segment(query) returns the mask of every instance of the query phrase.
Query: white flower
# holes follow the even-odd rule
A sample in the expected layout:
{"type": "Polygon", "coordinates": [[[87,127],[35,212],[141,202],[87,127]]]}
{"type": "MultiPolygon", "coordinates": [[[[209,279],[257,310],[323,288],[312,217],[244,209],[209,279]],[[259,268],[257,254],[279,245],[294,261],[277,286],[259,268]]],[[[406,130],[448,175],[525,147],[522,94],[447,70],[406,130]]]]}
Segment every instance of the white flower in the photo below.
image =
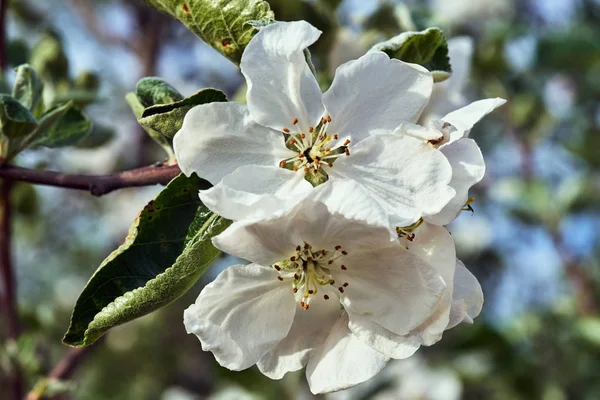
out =
{"type": "Polygon", "coordinates": [[[485,173],[485,163],[480,149],[476,142],[468,137],[474,124],[498,107],[504,104],[506,100],[499,98],[492,98],[476,101],[446,115],[439,120],[430,121],[429,128],[409,123],[404,124],[396,130],[397,134],[419,138],[433,147],[438,148],[446,157],[452,168],[452,179],[449,184],[454,190],[456,194],[444,207],[439,213],[424,217],[424,220],[437,225],[446,225],[453,221],[468,200],[468,190],[482,179],[485,173]]]}
{"type": "Polygon", "coordinates": [[[482,300],[477,297],[479,287],[476,280],[460,278],[464,271],[455,270],[454,243],[443,227],[425,224],[417,228],[417,233],[412,240],[392,241],[387,229],[369,224],[381,220],[377,210],[370,207],[372,199],[361,195],[354,184],[335,183],[315,189],[315,199],[305,199],[289,211],[276,213],[271,219],[238,221],[212,241],[216,247],[254,263],[229,267],[203,289],[196,302],[185,311],[184,320],[187,331],[198,336],[204,350],[212,352],[219,363],[232,370],[241,370],[256,364],[265,375],[275,379],[306,366],[306,375],[312,393],[320,393],[343,389],[369,379],[381,370],[390,358],[404,358],[412,355],[421,344],[433,344],[447,326],[476,316],[482,300]],[[354,196],[354,202],[331,201],[327,191],[335,192],[341,197],[354,196]]]}
{"type": "Polygon", "coordinates": [[[339,67],[329,90],[323,94],[305,59],[304,50],[318,39],[320,31],[304,21],[285,23],[276,23],[263,28],[251,41],[243,54],[240,67],[248,83],[247,103],[214,103],[197,106],[187,113],[182,128],[174,138],[174,147],[181,168],[187,174],[194,172],[213,183],[214,187],[201,193],[201,198],[207,206],[225,217],[236,220],[253,215],[268,215],[274,203],[297,202],[313,190],[311,186],[327,181],[354,181],[386,211],[390,226],[407,226],[423,216],[436,214],[456,194],[448,184],[451,179],[451,167],[439,150],[416,138],[392,134],[401,123],[416,122],[430,96],[433,84],[431,74],[422,67],[391,59],[383,52],[373,52],[339,67]]]}

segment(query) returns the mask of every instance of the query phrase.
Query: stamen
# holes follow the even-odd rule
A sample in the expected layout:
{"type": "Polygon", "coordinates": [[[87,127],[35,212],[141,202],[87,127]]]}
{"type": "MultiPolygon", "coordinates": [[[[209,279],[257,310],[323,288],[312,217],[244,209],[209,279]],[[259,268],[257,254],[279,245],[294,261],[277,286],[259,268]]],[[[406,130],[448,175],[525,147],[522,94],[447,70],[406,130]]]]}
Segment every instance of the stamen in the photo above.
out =
{"type": "Polygon", "coordinates": [[[283,132],[288,133],[290,133],[290,130],[287,128],[283,128],[283,132]]]}
{"type": "Polygon", "coordinates": [[[294,118],[292,121],[292,125],[296,125],[298,122],[298,118],[294,118]]]}
{"type": "Polygon", "coordinates": [[[327,122],[331,122],[332,120],[331,116],[329,115],[326,117],[327,121],[327,122]]]}
{"type": "Polygon", "coordinates": [[[347,267],[344,265],[342,265],[341,268],[343,270],[347,270],[347,267]]]}
{"type": "Polygon", "coordinates": [[[343,287],[339,287],[338,290],[342,293],[344,293],[344,288],[343,287]]]}
{"type": "Polygon", "coordinates": [[[347,139],[344,143],[343,145],[346,146],[351,143],[351,140],[349,139],[347,139]]]}
{"type": "Polygon", "coordinates": [[[324,295],[324,299],[327,300],[329,299],[329,296],[328,295],[324,295]]]}
{"type": "Polygon", "coordinates": [[[283,160],[279,163],[279,167],[281,168],[285,168],[286,164],[286,162],[287,161],[283,160]]]}

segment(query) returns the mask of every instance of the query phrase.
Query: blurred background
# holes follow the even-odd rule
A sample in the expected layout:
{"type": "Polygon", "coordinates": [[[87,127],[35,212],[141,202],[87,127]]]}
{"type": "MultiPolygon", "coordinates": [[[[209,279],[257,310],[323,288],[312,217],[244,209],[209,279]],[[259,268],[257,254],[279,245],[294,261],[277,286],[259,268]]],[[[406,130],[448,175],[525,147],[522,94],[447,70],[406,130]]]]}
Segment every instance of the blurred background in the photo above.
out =
{"type": "MultiPolygon", "coordinates": [[[[488,165],[485,179],[472,190],[474,212],[465,212],[450,226],[460,257],[482,283],[486,300],[482,314],[473,325],[461,325],[445,333],[442,341],[409,359],[391,362],[379,376],[349,391],[328,395],[332,399],[409,399],[430,400],[473,399],[600,399],[600,18],[600,0],[452,0],[408,1],[270,0],[277,20],[307,20],[325,33],[311,50],[324,90],[338,65],[361,55],[374,44],[408,30],[420,30],[430,26],[440,26],[450,40],[454,75],[438,88],[429,114],[442,115],[476,99],[500,96],[509,102],[477,125],[470,135],[479,142],[488,165]]],[[[47,82],[45,96],[72,98],[95,120],[94,132],[78,148],[33,150],[19,155],[16,165],[75,173],[99,174],[147,165],[165,158],[161,148],[142,132],[124,98],[142,76],[159,75],[186,96],[205,86],[221,89],[231,98],[244,99],[245,86],[237,67],[190,33],[183,25],[145,5],[141,0],[18,0],[10,2],[6,22],[9,68],[29,61],[47,82]]],[[[18,300],[23,332],[17,344],[0,341],[0,385],[16,359],[22,366],[29,390],[69,351],[61,342],[76,298],[97,266],[125,237],[127,229],[141,208],[160,191],[160,187],[121,190],[96,199],[87,193],[19,183],[14,190],[15,218],[14,262],[18,281],[18,300]]],[[[221,258],[186,296],[160,311],[112,330],[78,369],[71,381],[57,385],[56,390],[69,389],[73,399],[311,399],[301,372],[288,375],[281,381],[270,381],[255,368],[235,373],[218,366],[211,354],[203,352],[196,338],[185,334],[181,313],[229,260],[221,258]]],[[[8,68],[0,85],[2,93],[15,76],[8,68]]]]}

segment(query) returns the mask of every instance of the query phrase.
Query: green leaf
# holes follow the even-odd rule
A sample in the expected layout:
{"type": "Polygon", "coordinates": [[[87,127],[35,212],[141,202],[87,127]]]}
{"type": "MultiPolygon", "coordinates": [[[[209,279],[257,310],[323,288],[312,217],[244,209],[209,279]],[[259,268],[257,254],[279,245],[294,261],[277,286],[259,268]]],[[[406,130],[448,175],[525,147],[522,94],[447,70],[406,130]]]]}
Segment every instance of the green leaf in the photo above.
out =
{"type": "Polygon", "coordinates": [[[90,133],[92,126],[92,122],[80,111],[71,105],[62,116],[45,132],[39,138],[35,143],[36,145],[53,148],[58,147],[62,147],[76,144],[90,133]]]}
{"type": "Polygon", "coordinates": [[[448,54],[448,48],[446,39],[442,31],[438,28],[430,28],[419,32],[405,32],[386,41],[375,45],[370,51],[383,51],[391,57],[407,62],[421,65],[431,71],[435,82],[440,82],[446,80],[450,75],[452,71],[448,54]]]}
{"type": "Polygon", "coordinates": [[[28,64],[25,64],[15,68],[16,74],[15,82],[13,87],[12,96],[32,112],[34,111],[42,96],[43,90],[43,83],[37,74],[28,64]]]}
{"type": "Polygon", "coordinates": [[[143,112],[145,108],[143,105],[140,101],[137,95],[133,92],[128,92],[125,97],[125,99],[128,104],[132,110],[137,119],[141,118],[143,112]]]}
{"type": "Polygon", "coordinates": [[[0,94],[0,159],[9,160],[26,147],[19,144],[38,127],[38,123],[28,109],[15,99],[8,95],[0,94]]]}
{"type": "Polygon", "coordinates": [[[138,121],[147,131],[150,130],[166,138],[172,139],[176,132],[180,130],[182,125],[185,114],[193,107],[200,104],[205,104],[215,102],[226,102],[228,97],[222,92],[215,89],[207,88],[199,91],[191,96],[179,101],[170,104],[156,105],[145,109],[138,121]]]}
{"type": "Polygon", "coordinates": [[[270,20],[274,20],[274,16],[267,1],[257,0],[144,0],[149,4],[161,11],[174,17],[184,24],[195,34],[234,63],[239,64],[243,50],[257,31],[249,22],[261,20],[261,25],[270,20]]]}
{"type": "Polygon", "coordinates": [[[211,212],[199,200],[198,191],[206,187],[206,182],[194,175],[188,179],[182,174],[177,177],[152,201],[142,211],[133,224],[124,243],[103,262],[87,284],[76,303],[71,320],[71,324],[63,340],[67,345],[84,346],[91,344],[112,327],[135,319],[165,306],[186,292],[192,286],[219,254],[219,250],[212,245],[211,238],[226,229],[230,222],[211,212]]]}
{"type": "Polygon", "coordinates": [[[165,81],[163,79],[155,77],[146,77],[139,80],[136,87],[136,94],[140,102],[144,107],[148,107],[159,104],[166,104],[175,102],[183,99],[183,96],[178,91],[165,81]]]}

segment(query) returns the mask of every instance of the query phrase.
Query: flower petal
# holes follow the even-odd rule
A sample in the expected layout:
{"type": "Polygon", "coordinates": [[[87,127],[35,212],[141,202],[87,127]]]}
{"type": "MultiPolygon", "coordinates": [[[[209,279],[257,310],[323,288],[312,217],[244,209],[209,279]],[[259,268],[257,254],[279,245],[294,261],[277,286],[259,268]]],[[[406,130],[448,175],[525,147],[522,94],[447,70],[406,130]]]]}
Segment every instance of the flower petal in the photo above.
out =
{"type": "Polygon", "coordinates": [[[436,310],[446,287],[438,272],[428,263],[399,244],[382,249],[355,253],[350,249],[344,259],[345,270],[331,269],[332,276],[342,292],[341,303],[347,311],[366,316],[377,324],[399,335],[406,335],[426,321],[436,310]]]}
{"type": "Polygon", "coordinates": [[[304,50],[319,38],[321,31],[304,21],[280,22],[269,25],[261,29],[250,42],[243,53],[240,68],[248,83],[247,102],[250,113],[256,122],[274,129],[292,128],[292,120],[298,117],[300,129],[307,133],[309,125],[314,127],[323,114],[322,95],[318,84],[305,59],[304,50]]]}
{"type": "Polygon", "coordinates": [[[410,357],[420,348],[421,344],[418,340],[413,339],[410,335],[398,335],[386,329],[375,323],[367,317],[350,312],[349,328],[354,334],[358,338],[366,344],[388,357],[395,359],[402,359],[410,357]]]}
{"type": "Polygon", "coordinates": [[[446,329],[452,328],[462,322],[472,323],[474,318],[478,316],[482,308],[484,299],[481,287],[474,275],[467,269],[461,261],[457,259],[454,281],[453,301],[449,324],[446,329]]]}
{"type": "Polygon", "coordinates": [[[218,184],[207,190],[200,192],[200,198],[209,209],[228,219],[235,220],[265,217],[273,214],[275,210],[291,208],[313,190],[312,185],[305,180],[303,174],[277,167],[268,167],[252,165],[241,167],[223,178],[218,184]]]}
{"type": "Polygon", "coordinates": [[[250,119],[246,105],[239,103],[222,103],[218,102],[195,106],[185,116],[182,128],[174,137],[174,148],[178,162],[183,172],[188,176],[194,172],[214,184],[218,183],[223,177],[240,167],[250,165],[277,166],[281,160],[293,156],[295,153],[286,148],[282,134],[259,125],[250,119]]]}
{"type": "Polygon", "coordinates": [[[371,378],[383,369],[387,364],[389,358],[368,346],[351,333],[348,327],[348,316],[344,313],[337,321],[324,343],[313,354],[307,366],[306,375],[312,393],[317,394],[335,391],[347,388],[363,382],[371,378]]]}
{"type": "Polygon", "coordinates": [[[499,98],[490,98],[476,101],[464,107],[450,113],[443,117],[442,121],[452,124],[458,130],[451,135],[451,142],[460,138],[468,136],[470,131],[475,124],[484,117],[495,109],[504,104],[506,100],[499,98]]]}
{"type": "Polygon", "coordinates": [[[271,379],[281,379],[286,373],[302,369],[307,363],[315,348],[322,344],[340,315],[341,307],[334,289],[327,285],[319,289],[319,296],[312,297],[309,308],[305,310],[298,304],[296,308],[296,312],[292,326],[287,336],[274,348],[263,356],[257,364],[260,371],[271,379]],[[323,297],[326,293],[329,297],[328,301],[323,297]]]}
{"type": "Polygon", "coordinates": [[[220,365],[233,370],[241,370],[250,367],[288,335],[294,317],[295,307],[295,300],[288,285],[277,280],[278,273],[274,269],[253,264],[244,266],[238,265],[227,268],[211,283],[204,288],[195,302],[184,313],[184,324],[188,333],[194,333],[200,340],[204,351],[211,351],[220,365]]]}
{"type": "Polygon", "coordinates": [[[437,213],[454,197],[455,191],[448,185],[452,177],[452,170],[448,161],[441,152],[430,145],[414,137],[388,134],[367,138],[351,148],[349,157],[341,157],[328,171],[332,180],[339,179],[355,180],[381,205],[388,215],[390,225],[402,227],[416,222],[420,217],[437,213]]]}
{"type": "Polygon", "coordinates": [[[277,215],[271,219],[253,220],[242,220],[234,223],[222,233],[212,239],[212,243],[221,250],[232,255],[263,265],[270,265],[294,255],[296,246],[303,243],[295,227],[295,220],[292,213],[281,213],[284,215],[277,215]]]}
{"type": "Polygon", "coordinates": [[[349,135],[353,141],[357,142],[369,136],[391,131],[402,122],[415,122],[427,103],[431,94],[433,83],[431,75],[425,68],[390,58],[383,52],[370,52],[356,60],[350,61],[338,67],[332,85],[322,98],[328,114],[332,117],[332,122],[328,129],[329,133],[336,133],[342,136],[349,135]]]}
{"type": "Polygon", "coordinates": [[[452,166],[452,179],[449,184],[456,191],[456,195],[439,213],[425,218],[428,222],[438,225],[446,225],[452,222],[465,204],[468,198],[468,192],[470,188],[481,180],[485,173],[485,163],[479,147],[473,139],[463,138],[445,145],[440,148],[452,166]]]}

